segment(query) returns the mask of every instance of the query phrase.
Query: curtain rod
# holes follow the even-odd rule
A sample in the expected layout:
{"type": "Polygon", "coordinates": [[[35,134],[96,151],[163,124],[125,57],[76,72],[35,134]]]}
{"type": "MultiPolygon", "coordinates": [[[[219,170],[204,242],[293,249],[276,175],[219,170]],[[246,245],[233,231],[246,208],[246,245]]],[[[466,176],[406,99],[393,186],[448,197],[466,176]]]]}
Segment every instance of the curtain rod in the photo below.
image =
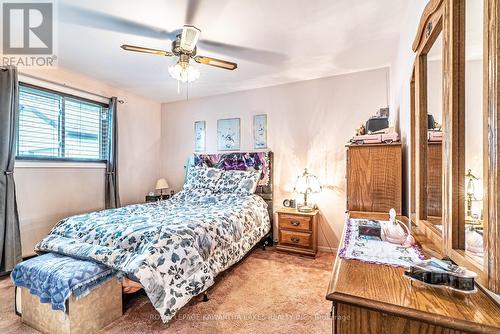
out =
{"type": "MultiPolygon", "coordinates": [[[[102,95],[98,94],[88,91],[72,86],[54,81],[42,78],[29,74],[21,72],[19,72],[19,75],[33,79],[42,81],[51,84],[77,91],[83,93],[87,94],[106,99],[110,99],[108,98],[110,97],[102,95]]],[[[119,104],[123,104],[126,102],[123,100],[118,100],[119,104]]],[[[2,69],[5,67],[1,67],[2,69]]]]}

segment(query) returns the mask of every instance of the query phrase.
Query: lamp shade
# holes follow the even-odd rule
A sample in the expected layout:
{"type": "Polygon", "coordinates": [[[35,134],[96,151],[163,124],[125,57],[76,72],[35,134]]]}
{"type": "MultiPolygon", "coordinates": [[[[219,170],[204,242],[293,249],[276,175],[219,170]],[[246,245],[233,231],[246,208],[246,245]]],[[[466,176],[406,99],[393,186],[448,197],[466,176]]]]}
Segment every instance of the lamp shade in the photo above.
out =
{"type": "Polygon", "coordinates": [[[180,62],[175,65],[169,67],[168,70],[172,78],[173,78],[184,83],[186,82],[190,82],[194,81],[200,77],[200,73],[198,69],[187,63],[182,63],[180,62]]]}
{"type": "Polygon", "coordinates": [[[319,181],[316,176],[308,173],[307,169],[305,169],[303,174],[297,178],[295,185],[294,191],[297,193],[302,194],[318,193],[321,192],[321,186],[319,181]]]}
{"type": "Polygon", "coordinates": [[[161,190],[168,189],[169,187],[168,183],[165,178],[160,178],[162,179],[157,180],[156,185],[156,190],[161,190]]]}

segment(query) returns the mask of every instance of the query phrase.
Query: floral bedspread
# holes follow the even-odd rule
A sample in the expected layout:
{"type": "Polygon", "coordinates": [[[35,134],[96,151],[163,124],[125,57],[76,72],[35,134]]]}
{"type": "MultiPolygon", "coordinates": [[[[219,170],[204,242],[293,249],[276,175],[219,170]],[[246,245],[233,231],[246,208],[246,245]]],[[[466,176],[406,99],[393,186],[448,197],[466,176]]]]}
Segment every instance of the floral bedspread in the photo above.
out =
{"type": "Polygon", "coordinates": [[[215,276],[240,260],[270,229],[270,222],[266,204],[262,198],[256,195],[222,194],[212,194],[209,190],[182,190],[170,200],[153,203],[132,205],[121,208],[101,211],[69,217],[59,222],[45,239],[38,243],[35,250],[46,252],[55,252],[82,259],[91,259],[135,277],[143,286],[153,305],[160,314],[164,322],[170,320],[180,308],[186,304],[191,298],[203,292],[213,284],[215,276]]]}

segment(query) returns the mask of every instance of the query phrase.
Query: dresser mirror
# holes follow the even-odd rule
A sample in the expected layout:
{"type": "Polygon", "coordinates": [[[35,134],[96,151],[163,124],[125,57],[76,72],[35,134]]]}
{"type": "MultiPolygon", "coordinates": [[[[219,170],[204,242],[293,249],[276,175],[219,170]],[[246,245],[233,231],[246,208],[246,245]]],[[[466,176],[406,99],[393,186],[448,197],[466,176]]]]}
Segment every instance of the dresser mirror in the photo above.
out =
{"type": "Polygon", "coordinates": [[[453,262],[477,273],[477,283],[496,294],[500,294],[500,172],[500,136],[498,132],[500,121],[500,21],[500,2],[496,0],[430,0],[423,12],[413,46],[416,56],[410,84],[411,160],[411,207],[409,212],[417,227],[417,232],[423,234],[436,248],[435,256],[450,258],[453,262]]]}
{"type": "Polygon", "coordinates": [[[425,220],[430,223],[434,227],[437,234],[442,235],[442,214],[441,210],[442,206],[442,141],[443,87],[443,35],[441,31],[435,40],[434,40],[430,49],[425,55],[426,77],[427,123],[427,139],[425,143],[427,151],[425,167],[427,171],[427,175],[425,184],[426,188],[426,216],[425,220]]]}
{"type": "Polygon", "coordinates": [[[442,203],[443,197],[442,188],[443,182],[442,165],[443,147],[442,143],[444,127],[443,122],[445,101],[444,88],[444,76],[445,70],[444,53],[444,27],[443,23],[444,7],[439,3],[435,3],[429,12],[430,16],[425,22],[421,21],[418,40],[414,42],[414,49],[417,53],[410,88],[411,97],[410,98],[412,114],[410,118],[413,138],[412,143],[412,184],[415,190],[412,195],[412,206],[411,211],[414,215],[412,219],[426,235],[435,244],[443,255],[443,224],[442,203]]]}
{"type": "Polygon", "coordinates": [[[485,141],[483,127],[483,98],[484,94],[483,87],[483,33],[484,19],[483,15],[484,7],[483,2],[478,0],[465,0],[465,84],[464,135],[461,139],[464,147],[464,172],[465,170],[463,192],[464,200],[463,223],[460,224],[464,230],[465,244],[463,248],[468,256],[482,266],[484,265],[484,217],[485,207],[483,191],[484,172],[483,165],[483,149],[485,141]]]}

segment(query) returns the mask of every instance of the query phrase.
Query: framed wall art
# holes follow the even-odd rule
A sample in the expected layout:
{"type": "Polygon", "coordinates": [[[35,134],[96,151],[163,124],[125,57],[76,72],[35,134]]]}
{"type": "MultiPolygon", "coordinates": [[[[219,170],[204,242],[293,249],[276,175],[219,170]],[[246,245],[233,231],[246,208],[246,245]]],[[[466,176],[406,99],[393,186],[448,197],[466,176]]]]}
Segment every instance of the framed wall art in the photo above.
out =
{"type": "Polygon", "coordinates": [[[267,114],[262,114],[260,115],[254,115],[253,123],[254,141],[254,148],[257,149],[266,149],[267,147],[267,114]]]}
{"type": "Polygon", "coordinates": [[[225,151],[240,150],[240,118],[232,118],[230,119],[219,119],[217,122],[218,149],[220,151],[225,151]]]}
{"type": "Polygon", "coordinates": [[[204,152],[206,149],[206,122],[204,121],[197,121],[194,123],[195,143],[195,152],[204,152]]]}

